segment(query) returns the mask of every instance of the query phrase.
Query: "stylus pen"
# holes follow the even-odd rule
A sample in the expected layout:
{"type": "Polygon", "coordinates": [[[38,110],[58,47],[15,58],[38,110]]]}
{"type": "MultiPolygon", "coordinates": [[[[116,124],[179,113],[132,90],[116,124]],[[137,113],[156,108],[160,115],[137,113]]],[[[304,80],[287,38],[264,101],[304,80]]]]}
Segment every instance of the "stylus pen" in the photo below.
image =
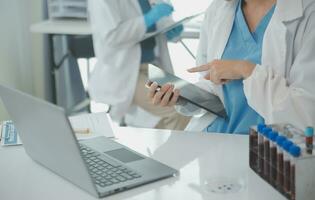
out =
{"type": "Polygon", "coordinates": [[[183,41],[182,39],[180,40],[179,41],[186,50],[195,61],[196,59],[196,57],[188,47],[183,41]]]}

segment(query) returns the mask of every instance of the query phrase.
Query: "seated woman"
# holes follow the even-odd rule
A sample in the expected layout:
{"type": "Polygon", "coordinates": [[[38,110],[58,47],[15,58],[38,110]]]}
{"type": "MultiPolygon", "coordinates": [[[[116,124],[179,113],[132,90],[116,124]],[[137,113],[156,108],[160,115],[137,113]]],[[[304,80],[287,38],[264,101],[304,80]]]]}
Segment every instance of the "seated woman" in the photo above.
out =
{"type": "MultiPolygon", "coordinates": [[[[250,126],[265,123],[269,124],[278,123],[289,123],[303,129],[307,126],[315,125],[315,55],[315,35],[313,31],[315,27],[315,1],[310,0],[215,0],[207,11],[202,28],[197,60],[198,67],[190,69],[189,73],[201,72],[203,79],[207,80],[204,88],[218,95],[224,103],[228,114],[228,119],[217,118],[209,113],[193,118],[186,130],[227,133],[247,134],[250,126]]],[[[155,105],[166,106],[174,106],[177,101],[180,91],[168,84],[164,85],[160,91],[156,93],[157,83],[153,83],[150,88],[149,97],[155,105]]]]}

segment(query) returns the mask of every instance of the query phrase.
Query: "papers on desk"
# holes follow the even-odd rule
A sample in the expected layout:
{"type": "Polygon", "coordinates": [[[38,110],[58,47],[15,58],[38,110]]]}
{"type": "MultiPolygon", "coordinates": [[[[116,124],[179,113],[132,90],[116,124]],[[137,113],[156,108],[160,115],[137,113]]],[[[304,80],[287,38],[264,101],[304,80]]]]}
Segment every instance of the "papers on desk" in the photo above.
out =
{"type": "Polygon", "coordinates": [[[22,144],[20,137],[19,137],[16,129],[12,121],[3,121],[1,127],[0,126],[1,134],[1,145],[5,146],[9,146],[20,145],[22,144]]]}
{"type": "MultiPolygon", "coordinates": [[[[107,113],[97,113],[95,114],[87,114],[69,117],[72,127],[76,134],[78,140],[80,140],[93,138],[102,136],[109,137],[114,137],[112,126],[110,123],[110,119],[107,113]]],[[[3,121],[0,125],[0,137],[1,145],[6,146],[22,145],[22,142],[12,121],[3,121]]]]}
{"type": "Polygon", "coordinates": [[[114,137],[112,126],[110,123],[110,119],[107,113],[94,113],[92,114],[85,114],[74,116],[69,117],[74,132],[76,132],[77,139],[80,140],[88,139],[102,136],[109,137],[109,138],[114,137]]]}
{"type": "Polygon", "coordinates": [[[154,37],[158,35],[163,34],[182,24],[184,24],[205,13],[202,13],[204,12],[197,14],[187,17],[184,18],[176,22],[175,22],[168,24],[167,24],[159,30],[156,31],[151,33],[147,33],[142,40],[142,41],[152,37],[154,37]]]}

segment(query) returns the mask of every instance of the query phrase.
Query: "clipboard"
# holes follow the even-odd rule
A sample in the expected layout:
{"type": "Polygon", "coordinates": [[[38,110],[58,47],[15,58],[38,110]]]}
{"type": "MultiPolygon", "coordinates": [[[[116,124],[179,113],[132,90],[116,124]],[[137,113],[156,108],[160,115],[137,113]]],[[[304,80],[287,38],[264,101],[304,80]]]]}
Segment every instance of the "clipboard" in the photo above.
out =
{"type": "Polygon", "coordinates": [[[190,21],[195,18],[204,14],[204,12],[201,13],[200,13],[187,17],[186,17],[178,21],[167,25],[161,29],[154,32],[145,34],[144,38],[140,41],[143,41],[149,38],[157,36],[161,34],[163,34],[182,24],[184,24],[190,21]]]}

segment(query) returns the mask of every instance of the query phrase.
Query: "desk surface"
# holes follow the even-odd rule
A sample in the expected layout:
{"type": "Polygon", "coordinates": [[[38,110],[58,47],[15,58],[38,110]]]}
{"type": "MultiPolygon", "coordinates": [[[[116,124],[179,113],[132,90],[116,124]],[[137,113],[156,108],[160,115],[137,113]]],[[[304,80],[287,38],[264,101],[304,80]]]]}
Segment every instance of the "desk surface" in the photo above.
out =
{"type": "MultiPolygon", "coordinates": [[[[47,20],[33,24],[30,28],[31,32],[35,33],[48,34],[53,34],[74,35],[89,35],[92,33],[89,22],[85,20],[75,19],[60,19],[56,20],[47,20]]],[[[183,33],[182,38],[194,39],[199,38],[200,30],[199,32],[198,24],[192,23],[187,23],[187,25],[183,33]]]]}
{"type": "MultiPolygon", "coordinates": [[[[128,128],[120,128],[115,131],[117,141],[145,155],[150,156],[181,171],[179,177],[166,179],[111,196],[106,198],[116,200],[120,199],[149,200],[153,199],[158,200],[162,199],[203,200],[213,199],[218,200],[263,200],[267,199],[278,200],[285,200],[285,199],[251,171],[248,166],[248,137],[244,136],[225,135],[215,134],[189,133],[128,128]],[[227,194],[220,193],[218,186],[234,182],[234,186],[238,186],[235,191],[227,194]]],[[[34,200],[41,199],[53,200],[60,199],[91,200],[95,198],[34,162],[25,154],[23,147],[0,147],[0,198],[7,200],[30,199],[34,200]]]]}
{"type": "Polygon", "coordinates": [[[48,34],[60,34],[79,35],[89,35],[91,34],[91,30],[90,25],[86,20],[72,19],[63,20],[59,19],[61,20],[47,20],[33,24],[30,28],[31,32],[37,33],[48,34]]]}

